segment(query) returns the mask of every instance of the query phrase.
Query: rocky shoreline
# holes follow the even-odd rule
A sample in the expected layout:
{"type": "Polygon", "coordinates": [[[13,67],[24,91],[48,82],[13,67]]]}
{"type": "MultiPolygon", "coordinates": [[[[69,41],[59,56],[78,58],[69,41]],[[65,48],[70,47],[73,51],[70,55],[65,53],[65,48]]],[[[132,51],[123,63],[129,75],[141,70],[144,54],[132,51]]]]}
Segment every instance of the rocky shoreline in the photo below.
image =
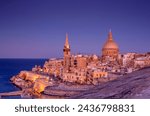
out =
{"type": "Polygon", "coordinates": [[[64,99],[66,98],[73,99],[117,99],[125,98],[129,99],[142,98],[142,99],[146,98],[150,98],[150,73],[150,68],[145,68],[126,75],[119,78],[115,80],[108,82],[102,83],[98,85],[83,85],[74,83],[70,83],[64,82],[65,83],[60,82],[58,83],[54,82],[46,86],[45,87],[43,91],[39,93],[39,92],[35,90],[34,86],[36,82],[34,82],[27,80],[20,79],[20,78],[18,75],[12,78],[11,79],[12,82],[17,86],[21,88],[23,92],[22,93],[21,97],[24,98],[34,98],[53,99],[64,99]]]}
{"type": "Polygon", "coordinates": [[[74,95],[76,95],[80,93],[88,90],[94,87],[94,85],[86,85],[74,83],[64,82],[62,82],[58,80],[52,80],[52,77],[43,75],[44,74],[40,74],[30,71],[21,71],[18,75],[14,76],[10,79],[15,86],[19,87],[22,91],[21,98],[65,98],[70,97],[74,95]],[[36,75],[38,76],[38,78],[34,80],[33,77],[36,75]],[[31,75],[33,76],[31,77],[30,77],[31,75]],[[36,74],[34,75],[31,74],[36,74]],[[49,80],[46,80],[47,79],[49,80]]]}

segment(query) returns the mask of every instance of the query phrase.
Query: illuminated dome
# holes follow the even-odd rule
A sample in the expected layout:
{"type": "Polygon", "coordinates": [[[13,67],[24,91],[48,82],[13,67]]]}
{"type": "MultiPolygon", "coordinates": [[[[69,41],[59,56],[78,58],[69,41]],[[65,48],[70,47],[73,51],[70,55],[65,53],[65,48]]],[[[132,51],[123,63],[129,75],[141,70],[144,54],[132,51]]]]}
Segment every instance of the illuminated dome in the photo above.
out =
{"type": "Polygon", "coordinates": [[[119,49],[118,46],[114,41],[112,36],[112,32],[110,31],[108,35],[108,39],[105,44],[104,43],[103,49],[119,49]]]}
{"type": "Polygon", "coordinates": [[[119,47],[118,46],[113,39],[111,30],[108,35],[108,38],[102,49],[102,56],[111,56],[116,57],[118,55],[119,51],[119,47]]]}
{"type": "Polygon", "coordinates": [[[112,40],[106,40],[108,41],[104,44],[103,49],[112,49],[110,48],[114,49],[118,49],[118,45],[112,40]]]}

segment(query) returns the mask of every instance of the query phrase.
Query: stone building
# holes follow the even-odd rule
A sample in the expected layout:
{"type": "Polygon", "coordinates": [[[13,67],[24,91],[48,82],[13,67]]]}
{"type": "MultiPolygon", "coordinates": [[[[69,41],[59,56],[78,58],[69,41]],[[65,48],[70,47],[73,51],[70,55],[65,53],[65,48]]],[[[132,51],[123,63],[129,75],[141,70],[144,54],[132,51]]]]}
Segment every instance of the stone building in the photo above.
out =
{"type": "Polygon", "coordinates": [[[80,83],[82,83],[80,84],[85,83],[87,76],[86,75],[87,71],[83,69],[78,70],[80,69],[74,69],[73,72],[68,72],[70,73],[64,72],[63,75],[63,79],[62,77],[63,81],[71,82],[75,82],[80,83]]]}
{"type": "Polygon", "coordinates": [[[62,74],[61,70],[63,67],[63,60],[61,59],[50,59],[50,60],[45,62],[44,67],[43,68],[45,69],[43,69],[45,73],[52,75],[55,75],[53,76],[57,77],[61,76],[61,72],[62,74]]]}
{"type": "Polygon", "coordinates": [[[84,57],[80,56],[82,57],[77,57],[76,61],[77,59],[77,68],[81,69],[85,69],[87,66],[87,61],[86,57],[84,57]]]}
{"type": "Polygon", "coordinates": [[[93,69],[92,72],[92,77],[95,78],[107,77],[108,73],[108,72],[98,69],[93,69]]]}

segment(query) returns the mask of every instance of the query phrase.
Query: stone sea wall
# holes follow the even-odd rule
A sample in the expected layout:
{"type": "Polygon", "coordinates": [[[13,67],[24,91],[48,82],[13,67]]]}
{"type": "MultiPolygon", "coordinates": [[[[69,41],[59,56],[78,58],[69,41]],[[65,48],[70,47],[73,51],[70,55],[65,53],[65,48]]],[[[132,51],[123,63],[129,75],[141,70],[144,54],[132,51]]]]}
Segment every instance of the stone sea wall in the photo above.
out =
{"type": "Polygon", "coordinates": [[[22,92],[23,90],[24,97],[25,95],[29,96],[33,96],[31,95],[35,93],[40,93],[44,91],[45,87],[52,85],[51,81],[50,83],[49,80],[50,77],[46,75],[40,74],[30,71],[22,71],[17,75],[12,77],[11,80],[13,83],[14,84],[18,87],[21,88],[22,92]],[[30,95],[26,95],[28,94],[30,93],[30,95]]]}

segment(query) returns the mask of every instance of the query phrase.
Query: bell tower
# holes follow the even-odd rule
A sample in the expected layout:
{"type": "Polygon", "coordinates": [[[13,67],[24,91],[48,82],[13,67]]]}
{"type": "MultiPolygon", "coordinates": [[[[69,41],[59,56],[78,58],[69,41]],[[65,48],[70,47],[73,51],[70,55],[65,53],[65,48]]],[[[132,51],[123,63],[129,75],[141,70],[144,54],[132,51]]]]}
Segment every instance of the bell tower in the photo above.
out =
{"type": "Polygon", "coordinates": [[[65,71],[69,71],[70,69],[71,63],[71,59],[70,46],[68,40],[68,35],[66,32],[66,38],[64,47],[63,51],[64,55],[64,67],[65,71]]]}

